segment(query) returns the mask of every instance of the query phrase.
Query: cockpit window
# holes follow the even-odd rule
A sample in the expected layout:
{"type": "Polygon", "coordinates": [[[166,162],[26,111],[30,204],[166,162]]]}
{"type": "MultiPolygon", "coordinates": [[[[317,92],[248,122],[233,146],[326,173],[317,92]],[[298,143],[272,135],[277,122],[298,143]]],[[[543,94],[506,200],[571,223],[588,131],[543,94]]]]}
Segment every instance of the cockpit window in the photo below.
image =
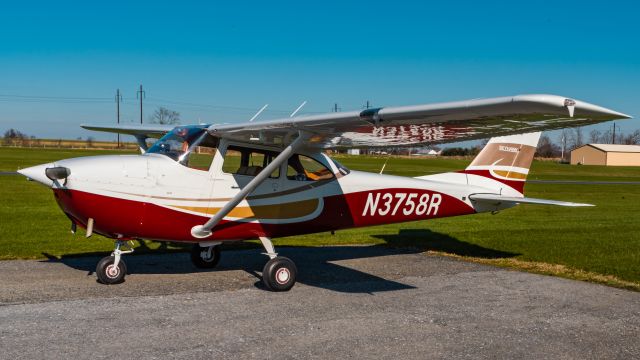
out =
{"type": "Polygon", "coordinates": [[[288,159],[287,176],[288,180],[305,181],[312,181],[327,180],[334,177],[333,173],[325,166],[316,160],[304,155],[295,154],[288,159]]]}
{"type": "Polygon", "coordinates": [[[183,127],[177,127],[157,141],[151,148],[147,150],[146,154],[159,154],[167,156],[185,166],[200,170],[208,170],[215,154],[218,143],[218,139],[209,135],[204,127],[194,126],[185,126],[183,127]]]}

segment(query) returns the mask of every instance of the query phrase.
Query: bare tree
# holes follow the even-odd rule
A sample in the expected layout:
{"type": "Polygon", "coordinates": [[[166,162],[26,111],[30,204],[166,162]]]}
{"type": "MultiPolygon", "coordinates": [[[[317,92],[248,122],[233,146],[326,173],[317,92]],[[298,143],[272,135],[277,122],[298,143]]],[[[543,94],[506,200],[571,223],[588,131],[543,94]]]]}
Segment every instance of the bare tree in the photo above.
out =
{"type": "Polygon", "coordinates": [[[180,121],[180,113],[172,110],[170,110],[164,107],[159,107],[152,115],[150,119],[151,123],[166,124],[178,124],[180,121]]]}
{"type": "Polygon", "coordinates": [[[560,156],[561,150],[559,146],[553,143],[547,135],[543,135],[540,139],[536,152],[536,155],[541,157],[548,158],[552,158],[560,156]]]}
{"type": "Polygon", "coordinates": [[[571,150],[575,149],[583,145],[584,145],[584,137],[583,132],[581,127],[576,127],[569,130],[567,141],[568,139],[569,149],[571,150]]]}
{"type": "Polygon", "coordinates": [[[603,132],[599,140],[599,143],[604,144],[611,144],[612,142],[612,137],[613,135],[611,130],[606,130],[608,131],[603,132]]]}
{"type": "Polygon", "coordinates": [[[19,131],[12,128],[11,128],[4,133],[4,143],[7,145],[14,145],[14,146],[20,143],[23,143],[28,137],[27,135],[19,131]]]}
{"type": "Polygon", "coordinates": [[[593,129],[589,134],[589,143],[595,144],[593,143],[599,143],[599,142],[601,138],[602,134],[599,130],[593,129]]]}
{"type": "Polygon", "coordinates": [[[621,139],[620,143],[630,145],[636,145],[640,144],[640,130],[636,130],[636,131],[630,134],[626,135],[621,134],[621,139]]]}

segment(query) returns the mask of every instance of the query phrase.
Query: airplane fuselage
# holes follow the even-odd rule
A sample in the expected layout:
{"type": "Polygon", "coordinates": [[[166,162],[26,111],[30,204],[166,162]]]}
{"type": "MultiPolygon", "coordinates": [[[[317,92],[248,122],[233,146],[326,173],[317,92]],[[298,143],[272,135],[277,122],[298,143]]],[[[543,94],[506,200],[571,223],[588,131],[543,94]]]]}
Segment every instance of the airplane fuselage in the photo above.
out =
{"type": "MultiPolygon", "coordinates": [[[[469,198],[469,194],[487,192],[485,187],[471,185],[455,173],[445,174],[446,178],[435,176],[433,180],[351,171],[345,175],[328,156],[320,152],[305,154],[326,166],[333,174],[332,178],[314,181],[292,179],[285,176],[286,170],[279,171],[283,176],[267,179],[216,226],[207,241],[241,240],[262,237],[279,237],[359,227],[470,214],[486,210],[474,205],[469,198]]],[[[53,184],[56,201],[67,216],[76,224],[84,228],[92,218],[94,232],[113,238],[128,239],[138,238],[164,241],[199,242],[204,240],[193,237],[190,231],[194,226],[203,224],[251,180],[251,176],[225,173],[221,165],[225,159],[217,152],[208,171],[186,167],[164,155],[155,154],[87,157],[63,160],[42,167],[62,166],[73,170],[65,184],[53,184]]]]}

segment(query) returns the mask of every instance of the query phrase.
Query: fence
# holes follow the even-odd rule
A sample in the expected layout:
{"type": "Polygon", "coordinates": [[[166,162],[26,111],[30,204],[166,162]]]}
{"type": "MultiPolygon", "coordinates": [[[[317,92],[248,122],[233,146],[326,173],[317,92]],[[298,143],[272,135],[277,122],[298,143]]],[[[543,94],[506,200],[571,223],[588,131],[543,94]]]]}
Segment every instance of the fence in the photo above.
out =
{"type": "Polygon", "coordinates": [[[0,142],[0,146],[9,147],[43,148],[55,148],[78,149],[97,149],[114,150],[116,149],[131,150],[139,149],[137,143],[127,142],[121,142],[119,148],[117,142],[111,141],[77,140],[51,139],[36,139],[26,138],[24,139],[3,139],[0,142]]]}

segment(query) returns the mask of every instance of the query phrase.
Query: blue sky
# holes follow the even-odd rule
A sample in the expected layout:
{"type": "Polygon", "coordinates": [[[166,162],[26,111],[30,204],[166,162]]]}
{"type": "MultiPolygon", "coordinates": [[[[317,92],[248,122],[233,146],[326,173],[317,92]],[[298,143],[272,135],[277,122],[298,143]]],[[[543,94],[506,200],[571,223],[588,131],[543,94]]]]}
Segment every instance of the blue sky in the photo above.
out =
{"type": "MultiPolygon", "coordinates": [[[[71,138],[92,136],[108,140],[114,136],[84,131],[77,124],[88,122],[106,124],[115,122],[115,89],[120,88],[125,98],[121,109],[123,122],[138,121],[139,115],[135,92],[141,82],[146,89],[145,118],[160,105],[179,111],[184,122],[236,122],[248,120],[265,103],[271,104],[260,120],[286,116],[304,100],[309,101],[303,112],[327,112],[337,102],[342,110],[360,109],[368,99],[374,106],[404,105],[528,93],[552,93],[588,101],[636,116],[640,115],[640,32],[638,25],[640,6],[635,2],[598,1],[500,2],[450,1],[433,3],[418,1],[314,2],[309,4],[291,1],[267,2],[70,2],[15,2],[4,4],[0,17],[0,131],[13,127],[36,137],[71,138]]],[[[640,128],[640,120],[618,122],[628,132],[640,128]]],[[[612,125],[604,123],[597,128],[606,129],[612,125]]]]}

